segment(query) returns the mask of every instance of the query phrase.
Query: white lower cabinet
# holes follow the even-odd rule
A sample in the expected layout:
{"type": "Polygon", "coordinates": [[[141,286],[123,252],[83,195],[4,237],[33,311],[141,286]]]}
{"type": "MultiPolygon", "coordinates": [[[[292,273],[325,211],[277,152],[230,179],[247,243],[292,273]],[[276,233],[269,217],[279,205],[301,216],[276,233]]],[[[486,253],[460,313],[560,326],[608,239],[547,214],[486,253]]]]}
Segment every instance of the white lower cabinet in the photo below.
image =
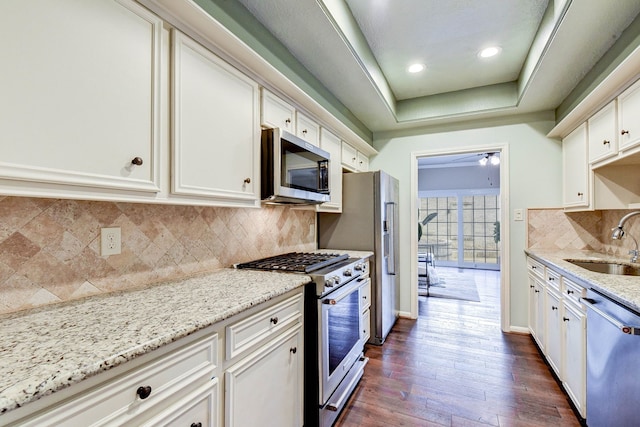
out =
{"type": "Polygon", "coordinates": [[[538,345],[544,352],[545,344],[545,304],[544,289],[545,287],[540,278],[530,273],[529,274],[528,278],[529,282],[529,328],[532,335],[538,344],[538,345]]]}
{"type": "MultiPolygon", "coordinates": [[[[203,419],[201,414],[188,410],[191,402],[181,397],[198,393],[198,397],[204,388],[208,394],[216,393],[219,373],[219,333],[214,333],[194,342],[190,342],[177,350],[164,354],[145,364],[115,376],[110,371],[104,372],[105,380],[95,387],[77,394],[57,405],[53,405],[34,418],[20,422],[16,425],[37,427],[45,425],[73,427],[83,425],[99,426],[112,425],[137,425],[151,419],[158,420],[166,415],[166,408],[172,407],[172,413],[183,417],[193,413],[192,422],[196,423],[203,419]],[[186,411],[179,410],[186,407],[186,411]]],[[[219,405],[219,401],[211,401],[211,405],[215,410],[219,405]]],[[[218,425],[213,422],[205,425],[218,425]]],[[[126,369],[126,365],[120,366],[126,369]]]]}
{"type": "Polygon", "coordinates": [[[302,334],[301,325],[298,325],[227,369],[225,373],[225,427],[245,427],[270,425],[282,427],[291,426],[301,426],[303,421],[302,383],[300,380],[303,368],[302,349],[302,334]]]}
{"type": "Polygon", "coordinates": [[[192,393],[187,395],[178,402],[168,408],[157,416],[140,424],[145,427],[160,426],[184,426],[203,427],[207,426],[216,427],[220,425],[220,407],[219,403],[220,387],[220,381],[214,377],[210,383],[203,386],[192,393]]]}
{"type": "MultiPolygon", "coordinates": [[[[10,426],[32,427],[51,426],[195,426],[202,427],[231,426],[246,427],[266,425],[300,427],[303,422],[303,377],[304,373],[303,322],[303,290],[300,288],[261,304],[110,370],[19,409],[23,414],[11,418],[10,426]],[[237,340],[231,340],[228,333],[235,329],[237,340]]],[[[5,426],[6,417],[0,423],[5,426]]]]}
{"type": "Polygon", "coordinates": [[[586,339],[587,319],[585,309],[579,302],[579,297],[584,295],[585,291],[582,287],[564,279],[564,296],[562,330],[565,347],[563,370],[563,385],[582,417],[586,417],[586,339]]]}
{"type": "Polygon", "coordinates": [[[586,330],[587,326],[585,309],[580,302],[580,297],[585,296],[585,289],[578,284],[562,276],[548,266],[542,267],[540,263],[528,257],[530,290],[529,311],[530,316],[529,320],[531,332],[544,356],[560,380],[568,395],[582,417],[586,417],[586,330]],[[544,268],[547,279],[546,285],[531,269],[532,265],[538,270],[544,268]],[[544,298],[540,298],[540,294],[544,294],[544,298]]]}
{"type": "Polygon", "coordinates": [[[546,336],[547,340],[546,345],[546,355],[550,365],[558,376],[561,377],[562,373],[561,369],[562,365],[562,326],[562,306],[560,294],[550,287],[545,290],[546,305],[546,321],[547,331],[546,336]]]}
{"type": "Polygon", "coordinates": [[[363,281],[359,289],[360,302],[361,314],[361,324],[363,329],[361,334],[363,339],[363,345],[369,340],[370,336],[371,327],[370,322],[371,318],[370,314],[371,298],[371,279],[367,276],[363,281]]]}

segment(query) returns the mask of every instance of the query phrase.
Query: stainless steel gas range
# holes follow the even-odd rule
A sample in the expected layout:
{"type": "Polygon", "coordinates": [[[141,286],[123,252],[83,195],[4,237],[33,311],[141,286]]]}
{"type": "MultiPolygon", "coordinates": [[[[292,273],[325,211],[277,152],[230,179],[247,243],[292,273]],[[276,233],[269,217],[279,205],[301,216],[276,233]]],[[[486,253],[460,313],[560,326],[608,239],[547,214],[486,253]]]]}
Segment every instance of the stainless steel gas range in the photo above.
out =
{"type": "Polygon", "coordinates": [[[310,275],[312,281],[305,289],[305,398],[305,427],[321,426],[326,427],[333,425],[364,372],[364,368],[368,360],[363,353],[365,343],[367,339],[368,321],[362,317],[363,309],[363,295],[370,284],[368,261],[357,258],[350,258],[345,254],[319,253],[290,253],[236,265],[236,268],[244,268],[297,273],[310,275]]]}

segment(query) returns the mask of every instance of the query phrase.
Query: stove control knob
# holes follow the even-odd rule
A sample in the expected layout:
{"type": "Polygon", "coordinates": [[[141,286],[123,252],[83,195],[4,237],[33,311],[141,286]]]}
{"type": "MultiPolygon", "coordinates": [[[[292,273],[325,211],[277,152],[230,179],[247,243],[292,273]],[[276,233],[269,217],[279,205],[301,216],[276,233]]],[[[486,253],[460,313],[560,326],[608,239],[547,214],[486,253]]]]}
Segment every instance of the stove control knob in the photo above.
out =
{"type": "Polygon", "coordinates": [[[335,284],[335,279],[333,278],[329,278],[325,280],[325,286],[328,287],[333,287],[335,284]]]}
{"type": "Polygon", "coordinates": [[[331,278],[334,280],[335,284],[339,284],[341,280],[341,278],[337,275],[336,275],[331,278]]]}
{"type": "Polygon", "coordinates": [[[344,270],[343,274],[345,277],[349,277],[352,276],[352,271],[349,269],[345,269],[347,270],[344,270]]]}
{"type": "Polygon", "coordinates": [[[363,271],[364,269],[364,263],[360,263],[356,264],[354,268],[355,268],[356,271],[363,271]]]}

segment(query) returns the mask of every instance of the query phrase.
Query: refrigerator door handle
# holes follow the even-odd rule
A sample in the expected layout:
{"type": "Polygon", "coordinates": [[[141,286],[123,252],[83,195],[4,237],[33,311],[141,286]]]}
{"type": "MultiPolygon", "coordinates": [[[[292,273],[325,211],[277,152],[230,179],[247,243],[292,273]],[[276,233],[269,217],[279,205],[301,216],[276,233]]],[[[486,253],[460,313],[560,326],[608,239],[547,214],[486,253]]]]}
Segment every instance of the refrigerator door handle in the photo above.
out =
{"type": "Polygon", "coordinates": [[[387,264],[387,270],[388,274],[392,275],[396,274],[395,241],[393,241],[394,237],[395,223],[395,202],[387,202],[385,205],[385,214],[386,218],[384,223],[386,233],[384,235],[385,256],[387,264]]]}

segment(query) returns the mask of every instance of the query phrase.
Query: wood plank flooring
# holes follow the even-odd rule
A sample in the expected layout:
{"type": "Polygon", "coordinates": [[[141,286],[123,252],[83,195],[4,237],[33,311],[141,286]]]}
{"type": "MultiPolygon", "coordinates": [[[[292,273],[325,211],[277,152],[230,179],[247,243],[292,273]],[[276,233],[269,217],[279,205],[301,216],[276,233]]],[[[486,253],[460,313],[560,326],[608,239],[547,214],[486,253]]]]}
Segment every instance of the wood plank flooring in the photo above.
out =
{"type": "Polygon", "coordinates": [[[366,354],[370,359],[363,378],[335,425],[339,427],[416,426],[580,426],[579,422],[565,396],[528,335],[501,333],[499,322],[499,272],[465,270],[474,276],[482,302],[473,302],[450,299],[419,297],[419,320],[399,319],[383,346],[367,346],[366,354]]]}

